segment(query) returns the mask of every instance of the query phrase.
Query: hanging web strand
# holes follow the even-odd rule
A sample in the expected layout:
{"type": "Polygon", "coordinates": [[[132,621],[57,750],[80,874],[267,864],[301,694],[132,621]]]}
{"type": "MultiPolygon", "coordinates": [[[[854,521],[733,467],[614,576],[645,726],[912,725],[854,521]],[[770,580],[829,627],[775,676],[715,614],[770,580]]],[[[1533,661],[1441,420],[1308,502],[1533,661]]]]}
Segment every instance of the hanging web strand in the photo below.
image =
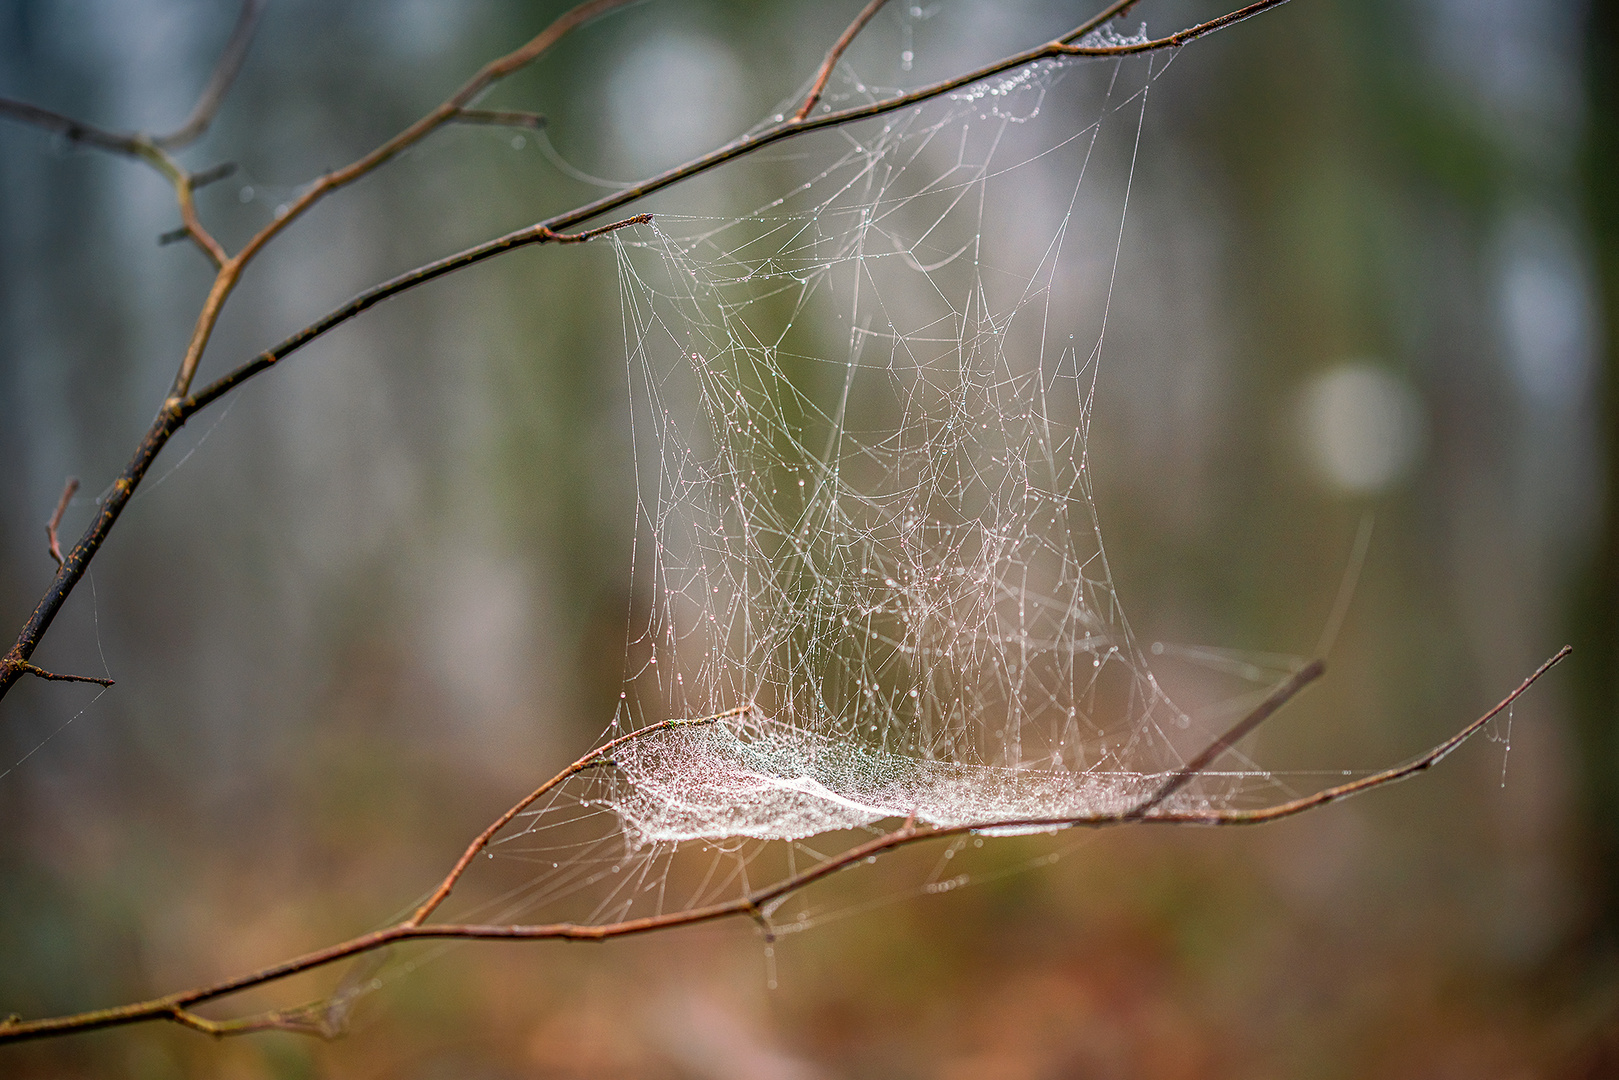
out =
{"type": "MultiPolygon", "coordinates": [[[[899,816],[944,826],[1128,811],[1181,767],[1164,725],[1185,719],[1158,687],[1129,630],[1106,561],[1089,477],[1088,438],[1151,72],[1150,63],[1036,64],[913,111],[826,134],[812,176],[742,219],[712,219],[659,210],[652,233],[616,235],[639,485],[636,580],[645,610],[632,632],[621,726],[734,711],[724,723],[673,729],[623,748],[604,798],[634,844],[722,838],[797,839],[899,816]]],[[[1242,780],[1199,778],[1168,797],[1176,808],[1204,808],[1231,797],[1242,780]]],[[[832,83],[828,100],[870,95],[868,86],[832,83]]]]}

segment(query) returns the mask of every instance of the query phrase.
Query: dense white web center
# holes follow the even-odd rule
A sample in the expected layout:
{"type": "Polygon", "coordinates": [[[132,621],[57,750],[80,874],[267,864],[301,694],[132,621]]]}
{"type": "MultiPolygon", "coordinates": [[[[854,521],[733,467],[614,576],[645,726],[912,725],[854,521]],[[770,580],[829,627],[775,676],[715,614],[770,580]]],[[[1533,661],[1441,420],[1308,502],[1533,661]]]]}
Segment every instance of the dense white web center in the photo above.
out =
{"type": "MultiPolygon", "coordinates": [[[[633,630],[621,729],[656,719],[731,714],[715,724],[652,735],[616,754],[618,780],[608,798],[636,842],[737,836],[790,840],[900,815],[952,826],[1118,812],[1140,800],[1154,775],[1178,765],[1159,725],[1184,718],[1158,687],[1133,639],[1111,580],[1093,499],[1086,447],[1128,194],[1152,67],[1141,63],[1032,66],[934,104],[821,136],[813,175],[741,219],[657,215],[651,235],[617,235],[640,492],[637,584],[651,597],[645,622],[633,630]]],[[[1179,798],[1209,805],[1209,785],[1179,798]]],[[[851,83],[846,98],[872,94],[851,83]]]]}

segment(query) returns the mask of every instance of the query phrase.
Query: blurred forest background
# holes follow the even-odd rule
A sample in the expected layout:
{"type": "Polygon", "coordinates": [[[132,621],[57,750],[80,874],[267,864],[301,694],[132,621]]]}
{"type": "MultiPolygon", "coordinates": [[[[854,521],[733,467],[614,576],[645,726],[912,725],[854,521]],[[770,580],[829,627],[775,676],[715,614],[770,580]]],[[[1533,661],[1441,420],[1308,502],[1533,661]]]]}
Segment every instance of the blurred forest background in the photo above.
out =
{"type": "MultiPolygon", "coordinates": [[[[1141,145],[1093,443],[1102,523],[1124,605],[1141,639],[1305,656],[1316,646],[1366,514],[1376,521],[1360,584],[1324,682],[1259,735],[1249,754],[1276,768],[1366,770],[1405,759],[1481,712],[1566,641],[1580,650],[1501,724],[1420,780],[1258,831],[1134,831],[989,843],[967,889],[918,896],[916,863],[897,858],[818,888],[822,926],[776,943],[772,990],[757,930],[740,922],[591,947],[478,945],[413,955],[334,1044],[278,1034],[221,1042],[160,1024],[0,1050],[6,1076],[257,1077],[1594,1077],[1619,1075],[1619,746],[1615,702],[1614,332],[1619,326],[1619,15],[1581,0],[1301,0],[1184,50],[1155,86],[1141,145]]],[[[622,688],[633,501],[615,263],[602,245],[525,250],[388,302],[201,416],[167,450],[35,659],[53,669],[113,676],[113,690],[23,681],[0,708],[0,1010],[30,1017],[124,1002],[249,969],[375,927],[436,880],[477,829],[602,732],[622,688]]],[[[0,129],[0,622],[18,628],[52,576],[42,531],[67,475],[85,478],[64,530],[75,539],[162,399],[211,275],[194,249],[155,241],[178,223],[171,193],[151,170],[9,122],[0,129]]],[[[241,166],[199,196],[203,217],[233,249],[309,179],[374,147],[563,9],[519,0],[274,0],[216,129],[184,160],[241,166]]],[[[573,36],[485,104],[546,113],[554,151],[586,174],[635,179],[733,137],[798,90],[858,4],[650,0],[573,36]]],[[[463,125],[320,206],[255,263],[219,327],[203,376],[247,358],[377,279],[588,200],[600,191],[558,169],[533,133],[463,125]]],[[[188,112],[237,14],[229,0],[0,0],[0,92],[112,128],[164,129],[188,112]]],[[[918,85],[1048,39],[1092,13],[1064,2],[893,1],[848,56],[873,85],[918,85]]],[[[1234,689],[1169,649],[1157,673],[1187,707],[1219,705],[1234,689]]],[[[1222,12],[1206,0],[1149,0],[1129,18],[1160,34],[1222,12]]]]}

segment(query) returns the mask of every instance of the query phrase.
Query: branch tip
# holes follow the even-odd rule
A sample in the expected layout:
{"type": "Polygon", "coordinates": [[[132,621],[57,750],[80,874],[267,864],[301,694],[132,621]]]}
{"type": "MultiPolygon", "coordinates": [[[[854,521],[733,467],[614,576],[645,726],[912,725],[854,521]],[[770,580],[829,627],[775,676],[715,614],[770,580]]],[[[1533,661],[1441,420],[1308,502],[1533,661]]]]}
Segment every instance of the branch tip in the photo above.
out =
{"type": "Polygon", "coordinates": [[[559,232],[544,224],[535,225],[534,230],[537,236],[544,241],[563,244],[584,243],[603,235],[634,225],[647,224],[652,223],[653,215],[649,213],[643,213],[628,218],[592,229],[576,233],[559,232]]]}
{"type": "Polygon", "coordinates": [[[870,0],[845,30],[829,51],[815,77],[803,103],[792,117],[792,123],[798,123],[808,118],[821,97],[838,61],[852,43],[855,38],[885,4],[887,0],[870,0]]]}
{"type": "Polygon", "coordinates": [[[235,174],[239,167],[236,162],[227,161],[213,167],[191,175],[190,180],[190,188],[194,191],[219,181],[226,179],[235,174]]]}
{"type": "Polygon", "coordinates": [[[48,542],[48,552],[57,564],[59,571],[63,568],[65,561],[60,550],[57,532],[64,514],[73,496],[80,486],[78,478],[70,476],[66,482],[58,504],[46,527],[48,542]]]}
{"type": "Polygon", "coordinates": [[[547,125],[548,120],[545,115],[533,112],[510,110],[487,110],[461,107],[456,109],[452,118],[457,122],[483,125],[517,127],[539,130],[547,125]]]}
{"type": "Polygon", "coordinates": [[[96,684],[105,687],[114,686],[114,680],[107,678],[55,673],[23,660],[18,660],[13,658],[0,663],[0,667],[9,668],[18,672],[28,674],[47,681],[54,681],[96,684]]]}

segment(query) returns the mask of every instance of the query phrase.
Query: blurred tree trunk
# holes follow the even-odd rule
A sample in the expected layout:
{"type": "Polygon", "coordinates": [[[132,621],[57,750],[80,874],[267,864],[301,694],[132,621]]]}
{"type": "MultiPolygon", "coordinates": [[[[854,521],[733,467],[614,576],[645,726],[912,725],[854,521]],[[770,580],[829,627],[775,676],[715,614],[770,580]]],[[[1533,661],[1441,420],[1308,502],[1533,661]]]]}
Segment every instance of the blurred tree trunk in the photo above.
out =
{"type": "Polygon", "coordinates": [[[1591,4],[1586,36],[1589,109],[1584,167],[1585,194],[1599,285],[1600,338],[1599,417],[1604,486],[1600,528],[1587,575],[1578,580],[1573,609],[1577,667],[1579,743],[1592,874],[1593,930],[1608,946],[1619,942],[1619,761],[1619,581],[1619,507],[1613,494],[1619,491],[1619,427],[1619,6],[1600,0],[1591,4]]]}

